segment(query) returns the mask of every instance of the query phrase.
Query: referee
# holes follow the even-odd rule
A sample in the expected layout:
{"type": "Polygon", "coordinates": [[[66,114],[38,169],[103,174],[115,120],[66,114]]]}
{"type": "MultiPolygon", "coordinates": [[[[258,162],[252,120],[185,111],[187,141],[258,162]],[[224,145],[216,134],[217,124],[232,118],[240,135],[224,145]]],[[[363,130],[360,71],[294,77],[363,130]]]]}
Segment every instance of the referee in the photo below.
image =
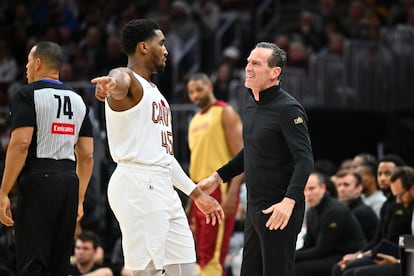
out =
{"type": "Polygon", "coordinates": [[[6,156],[4,173],[0,190],[0,221],[7,226],[15,225],[17,275],[67,275],[77,217],[81,218],[83,214],[83,201],[88,183],[92,174],[93,162],[93,136],[87,108],[81,97],[68,86],[59,81],[59,72],[63,62],[62,48],[54,42],[40,42],[31,49],[26,67],[28,83],[19,90],[11,100],[11,137],[6,156]],[[12,214],[8,195],[17,182],[18,200],[14,221],[12,214]]]}

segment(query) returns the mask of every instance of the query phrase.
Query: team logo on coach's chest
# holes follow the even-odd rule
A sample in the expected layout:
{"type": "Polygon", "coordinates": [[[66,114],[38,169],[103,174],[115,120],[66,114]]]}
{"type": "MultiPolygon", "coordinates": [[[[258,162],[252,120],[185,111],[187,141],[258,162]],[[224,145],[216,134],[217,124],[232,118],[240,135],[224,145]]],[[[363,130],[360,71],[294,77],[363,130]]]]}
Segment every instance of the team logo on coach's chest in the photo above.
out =
{"type": "Polygon", "coordinates": [[[294,124],[297,124],[295,125],[303,123],[303,118],[299,116],[298,117],[294,119],[294,124]]]}
{"type": "Polygon", "coordinates": [[[162,99],[160,102],[152,102],[152,121],[157,124],[159,123],[160,124],[167,126],[169,126],[170,122],[170,109],[165,103],[162,99]]]}

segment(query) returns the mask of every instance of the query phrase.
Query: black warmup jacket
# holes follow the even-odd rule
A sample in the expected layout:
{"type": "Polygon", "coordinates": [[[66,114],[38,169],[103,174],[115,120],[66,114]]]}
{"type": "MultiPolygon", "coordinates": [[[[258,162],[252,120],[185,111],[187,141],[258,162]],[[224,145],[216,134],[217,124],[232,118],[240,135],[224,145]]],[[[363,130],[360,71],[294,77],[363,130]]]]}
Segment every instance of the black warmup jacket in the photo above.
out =
{"type": "Polygon", "coordinates": [[[369,242],[361,251],[372,250],[375,246],[379,244],[382,239],[385,239],[398,244],[399,240],[399,236],[405,234],[411,234],[411,226],[414,203],[410,204],[409,208],[404,208],[402,205],[395,202],[395,196],[390,196],[383,204],[380,211],[380,217],[379,222],[377,226],[376,231],[374,236],[369,242]]]}
{"type": "Polygon", "coordinates": [[[376,214],[372,208],[367,205],[363,202],[361,197],[358,197],[358,198],[351,202],[348,206],[358,221],[361,227],[368,242],[374,237],[377,226],[379,221],[376,214]]]}
{"type": "Polygon", "coordinates": [[[259,101],[255,101],[252,93],[246,106],[243,118],[243,134],[244,148],[231,160],[217,171],[222,179],[226,181],[245,171],[245,180],[248,188],[247,193],[248,204],[265,207],[281,201],[285,196],[294,199],[297,203],[304,202],[303,190],[313,166],[313,157],[308,128],[308,119],[304,109],[298,101],[277,85],[260,92],[259,101]]]}
{"type": "Polygon", "coordinates": [[[358,222],[348,207],[334,198],[325,194],[320,203],[315,207],[309,209],[306,215],[307,227],[307,232],[304,239],[304,246],[296,252],[296,262],[307,260],[318,259],[330,256],[338,256],[338,261],[344,254],[356,252],[366,244],[366,240],[363,232],[358,222]]]}

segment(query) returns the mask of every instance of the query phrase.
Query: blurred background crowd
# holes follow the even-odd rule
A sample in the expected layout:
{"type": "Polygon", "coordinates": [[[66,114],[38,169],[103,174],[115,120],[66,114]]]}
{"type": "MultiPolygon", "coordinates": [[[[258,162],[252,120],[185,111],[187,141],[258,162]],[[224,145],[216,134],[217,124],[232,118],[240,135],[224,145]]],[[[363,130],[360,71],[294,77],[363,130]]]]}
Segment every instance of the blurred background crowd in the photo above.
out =
{"type": "MultiPolygon", "coordinates": [[[[8,105],[10,97],[26,81],[25,68],[28,51],[38,40],[50,40],[59,43],[65,50],[65,61],[60,78],[74,86],[90,106],[96,133],[96,169],[87,193],[85,218],[79,227],[93,231],[99,235],[104,252],[104,260],[109,262],[120,233],[106,200],[106,185],[113,167],[106,146],[102,104],[96,101],[90,79],[107,73],[111,68],[126,65],[126,56],[121,52],[119,37],[123,24],[134,18],[153,18],[158,21],[167,39],[166,44],[169,53],[166,72],[153,78],[172,105],[177,159],[186,167],[189,155],[186,138],[188,122],[195,110],[188,100],[185,85],[189,75],[200,70],[212,77],[216,98],[230,102],[240,112],[247,95],[244,86],[244,65],[248,54],[258,41],[272,41],[287,52],[288,60],[282,76],[282,87],[302,102],[310,118],[310,130],[316,159],[327,160],[336,166],[361,152],[368,152],[379,158],[389,152],[400,155],[408,164],[414,165],[414,37],[414,0],[320,0],[316,1],[298,0],[186,0],[87,0],[34,0],[30,1],[4,0],[0,2],[0,124],[1,160],[7,147],[9,134],[8,123],[8,105]]],[[[9,264],[13,257],[9,254],[13,239],[8,229],[0,228],[0,266],[9,264]]]]}

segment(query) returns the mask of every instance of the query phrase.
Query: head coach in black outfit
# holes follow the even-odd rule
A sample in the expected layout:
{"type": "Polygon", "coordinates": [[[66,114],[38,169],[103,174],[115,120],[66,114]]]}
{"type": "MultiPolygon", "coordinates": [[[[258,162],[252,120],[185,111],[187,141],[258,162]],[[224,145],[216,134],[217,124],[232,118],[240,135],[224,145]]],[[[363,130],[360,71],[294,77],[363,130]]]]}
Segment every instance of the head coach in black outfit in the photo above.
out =
{"type": "Polygon", "coordinates": [[[93,166],[93,147],[92,126],[88,116],[88,109],[81,97],[68,86],[59,81],[59,72],[63,62],[62,48],[54,42],[39,42],[30,51],[26,67],[27,71],[28,84],[22,87],[11,100],[11,137],[6,157],[4,173],[0,190],[0,221],[7,226],[15,225],[17,270],[18,275],[67,275],[77,217],[81,218],[83,214],[83,201],[93,166]],[[14,222],[8,196],[17,180],[18,199],[14,222]]]}
{"type": "Polygon", "coordinates": [[[221,183],[245,171],[245,178],[247,186],[247,210],[245,226],[245,237],[241,272],[241,276],[269,276],[273,275],[284,276],[293,275],[296,240],[302,225],[304,212],[304,186],[313,167],[313,157],[308,128],[308,120],[304,108],[288,93],[281,88],[280,79],[286,60],[286,53],[275,44],[264,42],[259,42],[249,55],[245,69],[245,86],[249,88],[250,96],[243,117],[243,132],[244,148],[229,162],[207,178],[199,182],[200,188],[210,191],[221,183]]]}

